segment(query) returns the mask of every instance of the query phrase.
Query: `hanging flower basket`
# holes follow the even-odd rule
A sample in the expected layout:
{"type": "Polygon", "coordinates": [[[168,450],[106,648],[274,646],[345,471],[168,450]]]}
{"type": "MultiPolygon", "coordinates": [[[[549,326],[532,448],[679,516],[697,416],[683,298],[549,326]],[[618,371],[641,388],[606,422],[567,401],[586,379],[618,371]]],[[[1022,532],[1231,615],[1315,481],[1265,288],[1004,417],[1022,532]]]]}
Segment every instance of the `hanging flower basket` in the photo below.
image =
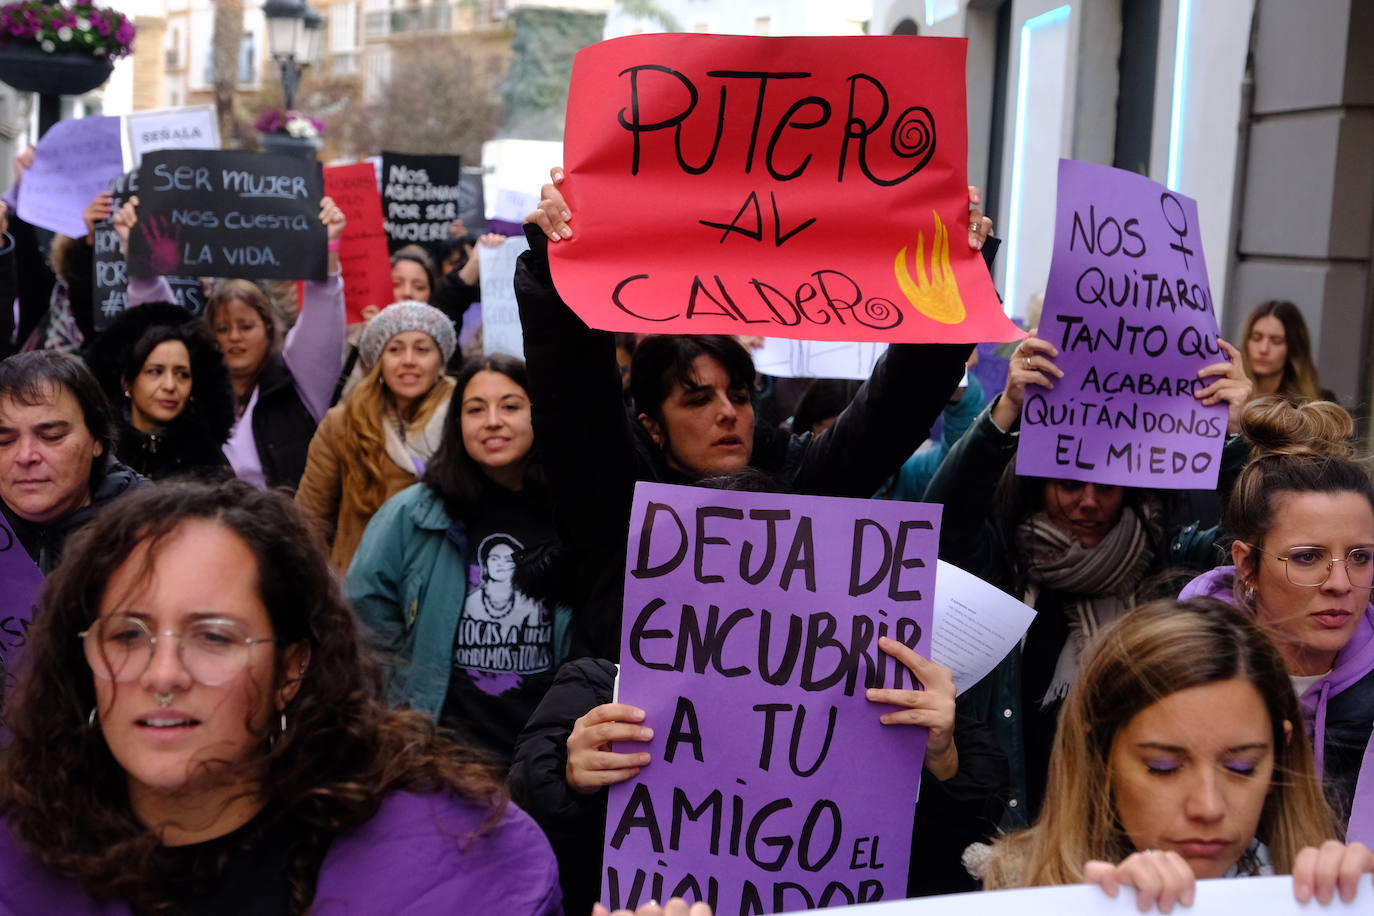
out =
{"type": "Polygon", "coordinates": [[[259,139],[263,151],[269,153],[292,156],[299,158],[313,159],[321,145],[319,139],[300,138],[278,133],[266,133],[260,132],[259,139]]]}
{"type": "Polygon", "coordinates": [[[114,63],[107,58],[95,58],[83,52],[46,52],[33,45],[10,43],[0,46],[0,80],[17,90],[54,95],[79,95],[101,86],[110,77],[114,63]]]}
{"type": "Polygon", "coordinates": [[[0,80],[19,90],[51,95],[77,95],[98,87],[108,79],[115,59],[132,53],[135,29],[131,21],[118,11],[85,3],[76,3],[69,7],[57,2],[28,1],[0,6],[0,80]]]}

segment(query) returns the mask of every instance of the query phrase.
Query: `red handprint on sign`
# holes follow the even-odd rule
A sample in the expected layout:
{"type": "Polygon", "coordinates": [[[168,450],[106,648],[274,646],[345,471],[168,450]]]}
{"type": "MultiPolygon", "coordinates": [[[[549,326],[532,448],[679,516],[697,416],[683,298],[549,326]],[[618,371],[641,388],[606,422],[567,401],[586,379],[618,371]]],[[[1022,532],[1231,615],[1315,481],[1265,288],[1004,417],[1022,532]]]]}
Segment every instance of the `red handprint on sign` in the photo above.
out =
{"type": "Polygon", "coordinates": [[[153,216],[139,222],[137,228],[141,229],[145,243],[149,251],[148,264],[157,275],[175,274],[181,263],[179,235],[168,233],[165,217],[153,216]]]}

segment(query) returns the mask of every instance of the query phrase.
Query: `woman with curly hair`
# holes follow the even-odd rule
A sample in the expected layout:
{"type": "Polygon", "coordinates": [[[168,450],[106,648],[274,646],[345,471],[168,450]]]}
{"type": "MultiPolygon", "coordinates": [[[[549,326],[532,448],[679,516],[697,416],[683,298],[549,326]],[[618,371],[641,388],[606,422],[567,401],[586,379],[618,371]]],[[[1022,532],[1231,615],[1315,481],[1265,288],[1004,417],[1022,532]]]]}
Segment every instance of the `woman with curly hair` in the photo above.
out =
{"type": "Polygon", "coordinates": [[[1137,608],[1106,629],[1084,659],[1080,675],[1070,689],[1055,741],[1044,808],[1034,827],[1003,837],[984,855],[965,855],[991,889],[1094,882],[1114,895],[1120,885],[1135,888],[1139,910],[1192,904],[1194,880],[1262,874],[1291,874],[1297,899],[1354,899],[1362,874],[1374,870],[1374,854],[1359,842],[1344,846],[1324,801],[1283,658],[1248,615],[1209,598],[1184,602],[1162,600],[1137,608]]]}
{"type": "Polygon", "coordinates": [[[444,375],[444,367],[458,346],[453,325],[441,311],[421,302],[399,302],[388,306],[370,321],[360,341],[359,356],[365,373],[360,383],[326,414],[310,445],[306,469],[296,494],[296,503],[317,519],[331,546],[331,558],[340,571],[346,571],[369,520],[390,497],[418,481],[443,439],[443,428],[455,382],[444,375]]]}
{"type": "Polygon", "coordinates": [[[119,417],[118,459],[145,476],[156,479],[179,473],[219,469],[229,472],[229,463],[222,450],[235,420],[233,391],[223,357],[198,318],[182,307],[166,303],[149,303],[123,312],[92,342],[86,358],[119,417]]]}
{"type": "Polygon", "coordinates": [[[0,873],[0,911],[77,914],[246,912],[290,915],[366,902],[369,911],[427,914],[462,908],[542,915],[559,911],[556,870],[548,844],[530,820],[506,800],[498,774],[476,762],[469,751],[440,737],[425,715],[386,707],[379,668],[361,647],[357,625],[320,547],[286,497],[234,480],[222,483],[172,482],[132,496],[122,512],[103,514],[71,542],[63,563],[50,579],[28,640],[28,665],[4,713],[12,735],[0,776],[0,873]]]}

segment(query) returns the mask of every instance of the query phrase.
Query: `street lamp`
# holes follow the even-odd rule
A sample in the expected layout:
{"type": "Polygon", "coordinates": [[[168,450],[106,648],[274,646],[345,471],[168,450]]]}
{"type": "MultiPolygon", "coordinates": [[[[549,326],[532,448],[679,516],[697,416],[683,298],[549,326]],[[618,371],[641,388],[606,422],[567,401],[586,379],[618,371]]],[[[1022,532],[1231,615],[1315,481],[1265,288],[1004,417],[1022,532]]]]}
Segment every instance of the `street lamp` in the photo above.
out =
{"type": "Polygon", "coordinates": [[[303,0],[267,0],[262,9],[267,22],[269,51],[272,57],[280,65],[285,110],[294,109],[295,96],[298,89],[303,68],[310,65],[318,51],[322,32],[322,17],[303,0]]]}

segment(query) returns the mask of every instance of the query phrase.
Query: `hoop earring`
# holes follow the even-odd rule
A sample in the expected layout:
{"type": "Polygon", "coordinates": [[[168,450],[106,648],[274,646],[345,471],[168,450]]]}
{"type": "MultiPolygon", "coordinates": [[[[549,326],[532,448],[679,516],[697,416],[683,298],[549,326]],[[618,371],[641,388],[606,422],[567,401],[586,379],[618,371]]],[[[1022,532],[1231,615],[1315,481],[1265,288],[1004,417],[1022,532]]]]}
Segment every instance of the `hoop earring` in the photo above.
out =
{"type": "Polygon", "coordinates": [[[279,716],[279,731],[269,736],[269,749],[274,748],[279,736],[284,735],[287,728],[287,718],[283,709],[279,716]]]}
{"type": "Polygon", "coordinates": [[[1242,591],[1241,598],[1241,602],[1247,607],[1253,607],[1255,588],[1252,581],[1247,579],[1241,581],[1241,587],[1242,591]]]}
{"type": "Polygon", "coordinates": [[[88,716],[87,723],[87,727],[94,727],[97,716],[97,707],[93,706],[88,716]]]}

